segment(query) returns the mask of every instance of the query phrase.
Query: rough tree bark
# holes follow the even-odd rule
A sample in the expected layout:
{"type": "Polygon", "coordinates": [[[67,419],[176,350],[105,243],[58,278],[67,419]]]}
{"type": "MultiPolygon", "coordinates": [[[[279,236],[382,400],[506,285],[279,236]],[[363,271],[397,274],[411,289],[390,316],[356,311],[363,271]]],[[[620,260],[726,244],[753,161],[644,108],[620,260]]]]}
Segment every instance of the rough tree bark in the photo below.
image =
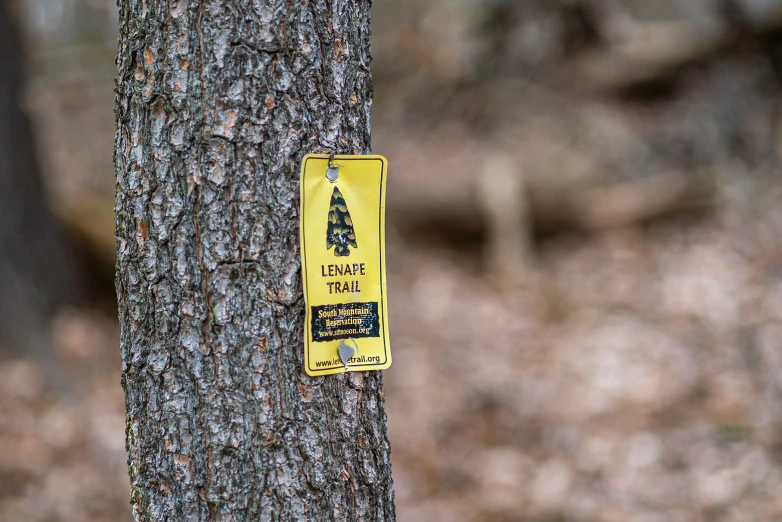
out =
{"type": "Polygon", "coordinates": [[[382,381],[378,371],[312,379],[304,373],[302,339],[304,310],[298,250],[298,177],[301,158],[308,152],[369,153],[369,115],[371,106],[369,0],[121,0],[116,109],[116,229],[118,248],[117,279],[132,503],[136,520],[395,521],[382,381]]]}

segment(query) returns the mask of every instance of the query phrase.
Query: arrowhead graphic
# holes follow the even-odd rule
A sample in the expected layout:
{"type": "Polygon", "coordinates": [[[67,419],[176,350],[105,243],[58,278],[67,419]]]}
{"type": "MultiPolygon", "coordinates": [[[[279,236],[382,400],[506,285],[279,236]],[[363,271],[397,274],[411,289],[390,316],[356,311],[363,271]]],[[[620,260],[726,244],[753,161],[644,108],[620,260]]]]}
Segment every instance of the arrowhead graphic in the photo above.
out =
{"type": "Polygon", "coordinates": [[[335,185],[331,198],[328,220],[326,243],[328,250],[335,246],[335,256],[345,257],[350,255],[350,247],[358,248],[355,232],[353,226],[353,222],[344,198],[339,189],[335,185]]]}

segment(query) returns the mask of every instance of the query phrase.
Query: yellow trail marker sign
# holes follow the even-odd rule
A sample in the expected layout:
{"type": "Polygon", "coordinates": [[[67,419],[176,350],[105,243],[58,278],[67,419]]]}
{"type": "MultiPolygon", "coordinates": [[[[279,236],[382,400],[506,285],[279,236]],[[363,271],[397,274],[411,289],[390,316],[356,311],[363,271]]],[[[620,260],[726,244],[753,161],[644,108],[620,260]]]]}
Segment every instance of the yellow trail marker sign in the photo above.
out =
{"type": "Polygon", "coordinates": [[[303,282],[307,313],[304,333],[305,365],[307,373],[312,376],[335,374],[350,371],[383,370],[391,365],[387,315],[385,248],[385,207],[387,160],[381,156],[335,156],[311,154],[304,157],[301,174],[300,233],[303,282]]]}

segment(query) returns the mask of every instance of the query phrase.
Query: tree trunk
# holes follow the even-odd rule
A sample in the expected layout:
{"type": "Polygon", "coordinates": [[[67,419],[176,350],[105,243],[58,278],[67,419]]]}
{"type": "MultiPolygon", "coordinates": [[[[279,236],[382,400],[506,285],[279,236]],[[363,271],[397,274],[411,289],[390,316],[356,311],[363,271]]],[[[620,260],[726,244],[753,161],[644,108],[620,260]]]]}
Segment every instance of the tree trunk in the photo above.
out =
{"type": "MultiPolygon", "coordinates": [[[[43,182],[37,160],[34,136],[29,118],[22,106],[24,90],[24,65],[22,43],[11,9],[12,2],[1,2],[0,10],[0,353],[33,355],[51,362],[47,326],[56,309],[70,302],[73,297],[74,264],[57,223],[48,208],[43,182]]],[[[51,368],[47,368],[48,378],[53,379],[51,368]]]]}
{"type": "Polygon", "coordinates": [[[369,0],[251,1],[121,0],[117,90],[116,187],[117,279],[132,503],[136,520],[202,521],[395,520],[381,373],[353,373],[323,378],[309,378],[303,369],[303,303],[298,237],[298,176],[302,157],[309,152],[369,153],[369,114],[371,106],[369,0]]]}

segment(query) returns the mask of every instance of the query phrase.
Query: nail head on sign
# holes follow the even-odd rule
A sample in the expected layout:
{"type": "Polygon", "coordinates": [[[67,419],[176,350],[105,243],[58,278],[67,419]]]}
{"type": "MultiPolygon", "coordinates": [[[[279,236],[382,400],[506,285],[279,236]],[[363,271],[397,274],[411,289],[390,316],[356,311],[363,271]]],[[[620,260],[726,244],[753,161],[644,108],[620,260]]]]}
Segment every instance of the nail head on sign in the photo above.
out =
{"type": "Polygon", "coordinates": [[[340,359],[345,366],[347,363],[356,353],[356,349],[352,346],[343,341],[341,341],[338,348],[338,351],[340,359]]]}
{"type": "Polygon", "coordinates": [[[328,180],[332,182],[336,182],[339,177],[339,169],[338,167],[333,165],[329,165],[326,172],[326,176],[328,180]]]}

